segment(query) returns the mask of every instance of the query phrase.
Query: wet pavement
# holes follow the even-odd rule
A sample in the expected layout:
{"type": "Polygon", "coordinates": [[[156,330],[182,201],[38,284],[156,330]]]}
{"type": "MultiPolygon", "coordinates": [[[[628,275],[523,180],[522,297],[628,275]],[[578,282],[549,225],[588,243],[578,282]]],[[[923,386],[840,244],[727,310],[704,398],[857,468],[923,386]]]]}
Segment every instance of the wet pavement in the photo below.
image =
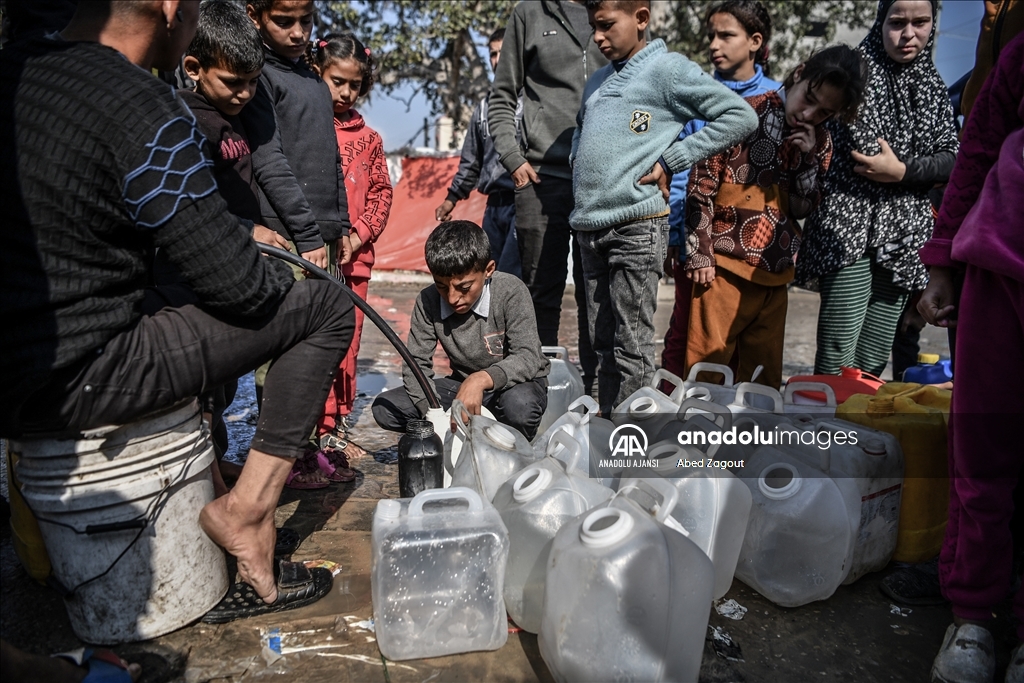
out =
{"type": "MultiPolygon", "coordinates": [[[[359,364],[359,381],[352,436],[369,454],[351,463],[360,472],[356,481],[316,491],[285,491],[277,511],[277,524],[295,528],[304,538],[294,560],[327,559],[342,565],[331,593],[315,605],[303,609],[216,626],[196,624],[150,642],[114,647],[115,651],[144,665],[143,681],[300,681],[314,683],[333,681],[551,681],[551,677],[539,653],[536,636],[514,631],[500,651],[405,662],[389,662],[381,656],[374,639],[370,593],[370,529],[377,500],[398,496],[396,454],[397,435],[375,428],[368,406],[378,391],[400,385],[400,358],[378,330],[366,324],[359,364]],[[280,655],[268,646],[279,641],[280,655]]],[[[735,681],[927,681],[930,664],[951,616],[947,606],[897,609],[878,590],[883,571],[839,589],[831,599],[794,609],[778,608],[736,580],[727,596],[747,609],[741,620],[733,620],[712,611],[710,625],[728,634],[736,647],[706,642],[700,681],[704,683],[735,681]]],[[[58,595],[28,578],[15,557],[6,527],[0,540],[0,632],[11,644],[45,655],[78,647],[58,595]]],[[[790,300],[785,363],[786,375],[810,372],[813,361],[817,295],[793,289],[790,300]]],[[[372,282],[368,301],[403,338],[407,334],[412,303],[422,284],[372,282]]],[[[242,381],[236,400],[226,413],[232,442],[229,458],[240,459],[254,428],[255,401],[251,375],[242,381]]],[[[565,297],[561,340],[574,358],[576,351],[575,315],[571,296],[565,297]]],[[[921,350],[947,354],[944,331],[926,327],[921,350]]],[[[671,306],[672,287],[663,287],[656,319],[659,341],[667,324],[671,306]]],[[[1000,611],[1005,633],[996,634],[1003,667],[1011,645],[1005,608],[1000,611]]],[[[446,360],[438,353],[437,370],[443,373],[446,360]]]]}

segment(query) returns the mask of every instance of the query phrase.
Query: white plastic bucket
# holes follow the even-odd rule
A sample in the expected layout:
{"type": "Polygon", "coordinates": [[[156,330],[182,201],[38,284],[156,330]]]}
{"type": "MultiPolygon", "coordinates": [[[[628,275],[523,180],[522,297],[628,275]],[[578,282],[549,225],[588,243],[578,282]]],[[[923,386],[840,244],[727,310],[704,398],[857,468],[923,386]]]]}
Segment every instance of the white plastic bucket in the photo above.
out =
{"type": "Polygon", "coordinates": [[[64,598],[73,630],[84,642],[108,644],[149,639],[171,632],[205,615],[225,594],[228,586],[224,554],[198,526],[201,508],[213,500],[213,484],[209,469],[214,457],[207,429],[203,426],[196,401],[192,400],[128,425],[105,427],[83,433],[77,438],[38,438],[11,442],[11,449],[20,456],[17,468],[23,496],[36,515],[55,576],[72,593],[64,598]]]}

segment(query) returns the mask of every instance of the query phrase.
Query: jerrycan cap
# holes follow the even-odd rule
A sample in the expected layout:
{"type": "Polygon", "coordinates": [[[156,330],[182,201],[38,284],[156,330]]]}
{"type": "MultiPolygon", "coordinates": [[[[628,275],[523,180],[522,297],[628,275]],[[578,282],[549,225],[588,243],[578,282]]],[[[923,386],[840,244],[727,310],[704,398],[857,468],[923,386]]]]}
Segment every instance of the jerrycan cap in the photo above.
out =
{"type": "Polygon", "coordinates": [[[841,366],[840,371],[840,376],[848,378],[859,379],[862,377],[862,371],[856,368],[845,366],[841,366]]]}
{"type": "Polygon", "coordinates": [[[632,515],[621,509],[610,507],[606,507],[591,512],[584,520],[580,530],[581,542],[586,546],[592,548],[602,548],[609,547],[618,543],[626,538],[632,530],[634,523],[632,515]]]}
{"type": "Polygon", "coordinates": [[[941,357],[937,354],[927,353],[918,353],[917,358],[917,362],[920,364],[924,364],[933,365],[939,363],[941,357]]]}
{"type": "Polygon", "coordinates": [[[550,470],[534,466],[526,469],[518,476],[513,484],[513,497],[516,502],[521,503],[529,502],[538,496],[550,486],[553,476],[550,470]]]}
{"type": "Polygon", "coordinates": [[[399,519],[402,507],[400,501],[389,499],[383,499],[378,502],[376,511],[376,515],[381,518],[389,521],[399,519]]]}
{"type": "Polygon", "coordinates": [[[783,500],[791,497],[797,493],[802,485],[802,479],[794,466],[784,462],[778,462],[769,465],[762,470],[758,479],[758,486],[761,493],[767,498],[774,500],[783,500]]]}
{"type": "Polygon", "coordinates": [[[645,419],[653,415],[658,412],[658,405],[656,400],[647,396],[634,399],[630,404],[628,411],[631,417],[645,419]]]}
{"type": "Polygon", "coordinates": [[[862,449],[867,455],[878,456],[886,454],[886,449],[884,441],[876,437],[867,437],[863,442],[862,449]]]}
{"type": "Polygon", "coordinates": [[[494,424],[483,429],[484,433],[492,443],[506,450],[513,450],[515,446],[516,440],[511,431],[500,425],[494,424]]]}

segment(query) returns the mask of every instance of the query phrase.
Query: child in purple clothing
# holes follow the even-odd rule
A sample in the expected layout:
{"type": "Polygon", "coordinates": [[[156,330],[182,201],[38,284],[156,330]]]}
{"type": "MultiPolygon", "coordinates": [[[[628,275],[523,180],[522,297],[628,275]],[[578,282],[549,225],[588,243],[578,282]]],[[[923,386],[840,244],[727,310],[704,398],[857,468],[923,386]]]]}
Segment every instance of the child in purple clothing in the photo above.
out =
{"type": "MultiPolygon", "coordinates": [[[[1013,547],[1010,525],[1014,510],[1013,495],[1024,469],[1024,451],[1017,431],[1024,413],[1024,397],[1018,383],[1024,376],[1024,236],[1018,212],[1024,200],[1024,34],[1007,44],[982,90],[964,128],[960,152],[946,190],[933,236],[920,251],[921,260],[929,269],[929,283],[917,308],[929,323],[943,327],[957,326],[957,362],[949,437],[950,505],[945,541],[940,554],[939,574],[943,595],[951,602],[954,616],[932,670],[932,681],[992,681],[995,673],[993,609],[1009,595],[1012,581],[1013,547]],[[953,269],[966,270],[959,303],[954,301],[953,269]]],[[[1017,620],[1017,644],[1005,676],[1006,683],[1024,681],[1024,590],[1019,589],[1012,603],[1017,620]]]]}

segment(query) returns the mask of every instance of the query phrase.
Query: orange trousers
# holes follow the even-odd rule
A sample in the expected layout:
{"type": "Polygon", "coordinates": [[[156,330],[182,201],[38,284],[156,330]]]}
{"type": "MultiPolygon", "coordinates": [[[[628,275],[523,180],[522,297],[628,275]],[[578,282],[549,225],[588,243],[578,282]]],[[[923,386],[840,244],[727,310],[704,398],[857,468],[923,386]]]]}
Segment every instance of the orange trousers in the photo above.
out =
{"type": "MultiPolygon", "coordinates": [[[[355,328],[351,344],[340,366],[325,403],[324,414],[321,418],[318,425],[321,434],[333,431],[337,426],[341,418],[349,414],[353,409],[356,390],[357,362],[364,319],[364,313],[356,306],[355,311],[355,328]]],[[[369,279],[347,276],[346,283],[358,296],[365,300],[367,296],[369,279]]]]}
{"type": "Polygon", "coordinates": [[[782,380],[782,364],[788,297],[786,285],[764,285],[755,283],[718,266],[715,278],[710,285],[694,285],[687,338],[686,369],[701,361],[729,365],[735,352],[738,360],[736,381],[749,381],[756,367],[760,365],[764,367],[756,381],[779,390],[782,380]]]}

